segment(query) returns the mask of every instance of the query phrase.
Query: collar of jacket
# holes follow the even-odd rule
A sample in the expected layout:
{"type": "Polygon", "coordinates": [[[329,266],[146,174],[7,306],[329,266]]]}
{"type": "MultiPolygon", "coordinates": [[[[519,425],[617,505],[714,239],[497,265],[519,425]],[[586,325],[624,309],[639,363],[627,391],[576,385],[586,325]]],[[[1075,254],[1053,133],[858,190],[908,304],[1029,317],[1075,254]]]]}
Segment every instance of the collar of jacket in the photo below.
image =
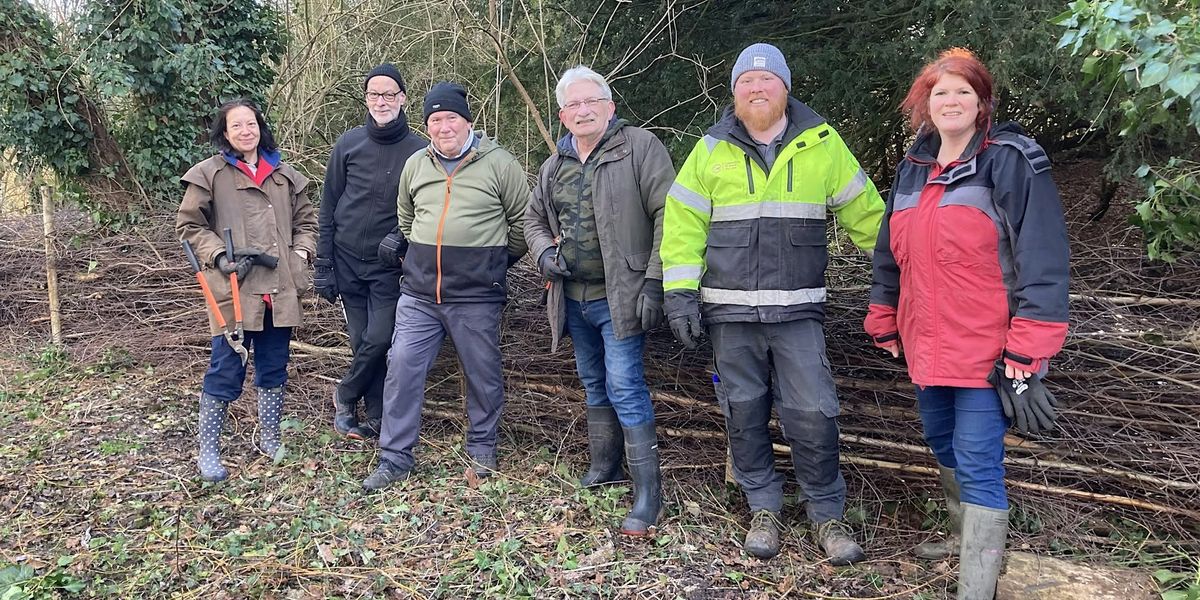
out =
{"type": "Polygon", "coordinates": [[[391,145],[401,141],[411,134],[411,130],[407,122],[405,113],[401,111],[394,120],[382,126],[377,125],[373,117],[368,112],[365,119],[365,125],[369,138],[382,145],[391,145]]]}
{"type": "MultiPolygon", "coordinates": [[[[265,151],[260,148],[258,151],[258,156],[259,162],[265,162],[273,168],[277,168],[281,161],[281,152],[277,149],[269,151],[265,151]]],[[[237,166],[242,160],[242,155],[229,151],[222,151],[221,154],[225,161],[232,166],[237,166]]]]}
{"type": "MultiPolygon", "coordinates": [[[[461,166],[473,162],[492,151],[500,146],[485,134],[482,130],[472,131],[474,140],[468,150],[459,158],[463,161],[461,166]]],[[[431,142],[426,147],[425,151],[430,159],[440,164],[439,154],[431,142]]]]}
{"type": "MultiPolygon", "coordinates": [[[[996,136],[1006,133],[1014,133],[1020,135],[1026,135],[1024,130],[1017,123],[1009,121],[999,124],[989,123],[987,128],[976,132],[956,162],[964,162],[977,155],[987,148],[996,136]]],[[[941,143],[940,137],[935,128],[929,128],[918,133],[917,138],[906,153],[906,159],[921,164],[931,164],[935,162],[941,143]]]]}
{"type": "MultiPolygon", "coordinates": [[[[753,150],[756,144],[739,119],[735,116],[733,106],[728,106],[724,110],[721,118],[706,133],[712,137],[735,144],[752,155],[756,154],[753,150]]],[[[789,96],[786,112],[788,123],[783,136],[783,144],[786,145],[801,133],[806,130],[826,122],[827,120],[801,101],[789,96]]]]}
{"type": "MultiPolygon", "coordinates": [[[[991,123],[985,128],[976,132],[959,158],[952,162],[934,179],[929,183],[948,184],[976,173],[978,156],[989,146],[997,134],[1012,133],[1024,135],[1024,130],[1014,122],[1006,122],[998,125],[991,123]]],[[[926,166],[936,165],[936,159],[942,141],[936,130],[922,131],[906,154],[906,160],[926,166]]]]}
{"type": "MultiPolygon", "coordinates": [[[[623,119],[618,118],[614,115],[610,121],[608,127],[592,153],[594,155],[607,149],[606,144],[616,136],[617,132],[629,123],[623,119]]],[[[556,150],[562,157],[570,157],[578,160],[578,154],[575,148],[573,134],[569,133],[560,138],[556,144],[556,150]]]]}
{"type": "Polygon", "coordinates": [[[469,138],[459,154],[453,157],[446,156],[438,150],[431,140],[428,148],[435,158],[440,158],[451,161],[462,160],[474,149],[476,149],[481,145],[481,141],[483,137],[482,133],[471,130],[469,138]]]}

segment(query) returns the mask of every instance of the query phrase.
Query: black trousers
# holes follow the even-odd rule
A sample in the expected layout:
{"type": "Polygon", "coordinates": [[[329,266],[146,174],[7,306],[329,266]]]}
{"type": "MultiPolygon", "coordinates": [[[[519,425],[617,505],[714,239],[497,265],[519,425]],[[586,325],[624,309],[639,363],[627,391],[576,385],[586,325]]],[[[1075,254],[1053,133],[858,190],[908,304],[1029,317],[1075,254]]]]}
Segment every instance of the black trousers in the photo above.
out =
{"type": "Polygon", "coordinates": [[[338,287],[344,307],[353,358],[349,368],[339,384],[339,397],[345,398],[363,399],[367,419],[381,419],[383,388],[387,370],[387,356],[393,331],[396,305],[400,294],[399,282],[401,269],[383,266],[378,260],[362,261],[335,246],[334,259],[338,287]]]}

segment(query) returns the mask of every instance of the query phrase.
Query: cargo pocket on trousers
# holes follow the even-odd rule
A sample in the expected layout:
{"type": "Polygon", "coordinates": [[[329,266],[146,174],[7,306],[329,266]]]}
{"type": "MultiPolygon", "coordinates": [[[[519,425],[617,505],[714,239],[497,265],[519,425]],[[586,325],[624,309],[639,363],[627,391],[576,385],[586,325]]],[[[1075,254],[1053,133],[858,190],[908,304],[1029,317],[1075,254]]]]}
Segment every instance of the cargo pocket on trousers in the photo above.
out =
{"type": "Polygon", "coordinates": [[[829,418],[837,417],[840,412],[839,404],[828,358],[824,353],[811,352],[805,354],[800,364],[789,367],[789,381],[782,382],[777,386],[773,386],[777,402],[787,409],[812,412],[819,411],[829,418]]]}

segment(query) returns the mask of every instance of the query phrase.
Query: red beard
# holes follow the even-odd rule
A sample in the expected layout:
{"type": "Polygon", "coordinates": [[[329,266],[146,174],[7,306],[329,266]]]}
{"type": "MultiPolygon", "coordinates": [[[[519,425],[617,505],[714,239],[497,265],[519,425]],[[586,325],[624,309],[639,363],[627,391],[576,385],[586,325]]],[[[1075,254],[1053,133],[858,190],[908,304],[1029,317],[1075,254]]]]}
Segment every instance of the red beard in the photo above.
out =
{"type": "Polygon", "coordinates": [[[786,111],[786,101],[776,102],[767,99],[767,109],[757,108],[752,108],[748,102],[742,103],[735,98],[734,107],[735,115],[743,124],[749,132],[760,132],[768,130],[782,118],[786,111]]]}

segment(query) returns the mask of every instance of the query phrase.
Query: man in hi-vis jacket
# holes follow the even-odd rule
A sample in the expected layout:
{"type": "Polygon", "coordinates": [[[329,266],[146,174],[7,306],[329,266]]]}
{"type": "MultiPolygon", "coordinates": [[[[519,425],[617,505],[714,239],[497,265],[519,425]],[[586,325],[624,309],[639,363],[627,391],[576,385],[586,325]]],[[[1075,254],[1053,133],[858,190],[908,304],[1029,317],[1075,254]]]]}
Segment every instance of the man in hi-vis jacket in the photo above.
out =
{"type": "Polygon", "coordinates": [[[768,559],[779,553],[783,476],[776,472],[768,426],[773,404],[778,411],[784,436],[790,444],[796,476],[817,541],[833,565],[845,565],[865,558],[843,520],[846,486],[839,469],[837,414],[839,406],[825,348],[823,328],[827,256],[826,217],[831,210],[856,245],[867,252],[874,247],[884,208],[883,200],[837,132],[807,105],[789,96],[792,76],[782,55],[773,45],[755,44],[742,51],[731,73],[734,104],[695,146],[680,171],[666,199],[662,251],[666,313],[674,335],[689,348],[696,347],[702,332],[702,316],[713,346],[718,399],[725,415],[735,477],[746,495],[753,519],[743,547],[749,555],[768,559]]]}

